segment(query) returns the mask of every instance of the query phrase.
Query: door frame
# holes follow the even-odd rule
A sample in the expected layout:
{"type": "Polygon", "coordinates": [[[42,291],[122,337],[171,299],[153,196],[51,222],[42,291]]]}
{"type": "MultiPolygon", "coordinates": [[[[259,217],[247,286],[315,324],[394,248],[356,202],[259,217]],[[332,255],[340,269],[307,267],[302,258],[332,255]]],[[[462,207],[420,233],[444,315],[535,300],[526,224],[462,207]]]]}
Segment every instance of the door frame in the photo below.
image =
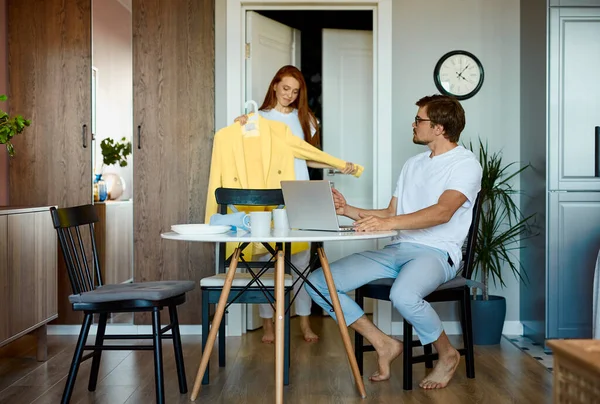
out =
{"type": "MultiPolygon", "coordinates": [[[[390,82],[392,78],[392,0],[231,0],[227,0],[225,13],[226,80],[216,80],[216,91],[224,90],[227,122],[231,122],[242,113],[244,105],[245,81],[245,54],[246,12],[253,10],[309,10],[313,11],[332,10],[369,10],[373,12],[373,138],[374,142],[373,153],[373,198],[374,208],[387,208],[392,195],[392,94],[390,82]]],[[[392,316],[391,303],[377,301],[374,307],[373,321],[384,332],[391,333],[391,322],[392,316]]],[[[245,331],[245,311],[235,305],[230,307],[228,318],[228,335],[242,335],[245,331]]],[[[219,24],[221,19],[217,17],[215,30],[219,31],[219,24]]],[[[217,43],[222,42],[216,37],[217,43]]],[[[220,15],[220,10],[215,11],[220,15]]]]}

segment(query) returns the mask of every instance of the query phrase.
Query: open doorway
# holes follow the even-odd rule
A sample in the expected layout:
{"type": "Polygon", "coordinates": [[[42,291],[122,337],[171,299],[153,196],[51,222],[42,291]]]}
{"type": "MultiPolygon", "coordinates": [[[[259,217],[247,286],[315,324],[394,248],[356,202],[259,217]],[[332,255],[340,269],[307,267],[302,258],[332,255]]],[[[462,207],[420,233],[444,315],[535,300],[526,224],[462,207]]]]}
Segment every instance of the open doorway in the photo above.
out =
{"type": "MultiPolygon", "coordinates": [[[[133,135],[133,67],[132,4],[131,0],[92,0],[92,7],[92,152],[93,198],[100,219],[94,229],[99,261],[104,284],[128,283],[133,281],[133,165],[131,144],[133,135]]],[[[133,313],[115,313],[108,319],[108,323],[133,324],[133,313]]]]}
{"type": "MultiPolygon", "coordinates": [[[[372,16],[372,80],[373,102],[370,109],[372,114],[372,126],[369,131],[372,135],[372,203],[374,207],[383,208],[387,206],[392,195],[392,94],[390,82],[392,75],[392,0],[345,0],[342,5],[339,1],[318,0],[271,0],[258,2],[250,0],[229,0],[216,3],[216,99],[216,121],[225,125],[241,114],[246,100],[245,64],[246,15],[247,11],[331,11],[335,13],[343,11],[370,11],[372,16]]],[[[231,307],[227,319],[227,333],[232,336],[244,334],[246,328],[246,311],[239,307],[231,307]]],[[[373,318],[376,325],[385,332],[391,333],[391,305],[387,302],[378,302],[374,309],[373,318]]],[[[377,247],[383,247],[383,242],[377,247]]]]}
{"type": "MultiPolygon", "coordinates": [[[[327,179],[344,194],[351,205],[373,208],[373,114],[372,107],[374,103],[373,82],[373,12],[369,10],[339,11],[313,10],[292,11],[270,10],[269,11],[246,11],[246,53],[245,68],[246,88],[245,99],[257,101],[258,106],[262,104],[273,76],[284,65],[294,65],[301,70],[307,84],[309,105],[319,121],[321,149],[333,156],[362,165],[365,169],[360,181],[330,169],[310,169],[310,179],[327,179]]],[[[342,243],[330,242],[324,243],[325,251],[330,260],[336,260],[350,254],[376,248],[376,241],[366,240],[342,243]]],[[[262,325],[257,305],[247,305],[247,329],[254,330],[262,325]]],[[[350,219],[340,217],[341,223],[351,224],[350,219]]],[[[370,301],[366,305],[367,312],[372,312],[370,301]]],[[[317,246],[313,245],[313,260],[317,246]]]]}

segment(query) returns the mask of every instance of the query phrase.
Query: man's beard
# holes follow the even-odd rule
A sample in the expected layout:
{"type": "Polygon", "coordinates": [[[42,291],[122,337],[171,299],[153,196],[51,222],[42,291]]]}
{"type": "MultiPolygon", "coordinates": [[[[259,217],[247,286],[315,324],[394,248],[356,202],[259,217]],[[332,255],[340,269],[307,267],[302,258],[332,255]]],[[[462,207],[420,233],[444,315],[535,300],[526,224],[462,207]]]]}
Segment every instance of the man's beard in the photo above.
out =
{"type": "Polygon", "coordinates": [[[413,131],[413,143],[419,145],[428,145],[430,142],[418,139],[415,133],[413,131]]]}

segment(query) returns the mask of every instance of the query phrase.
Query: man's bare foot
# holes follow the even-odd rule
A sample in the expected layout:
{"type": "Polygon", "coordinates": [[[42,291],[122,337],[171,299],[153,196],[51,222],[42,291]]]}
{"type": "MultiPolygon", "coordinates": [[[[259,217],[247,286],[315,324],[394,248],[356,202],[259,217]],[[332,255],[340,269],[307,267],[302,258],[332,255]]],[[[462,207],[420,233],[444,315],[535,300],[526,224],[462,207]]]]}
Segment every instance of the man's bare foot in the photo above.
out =
{"type": "Polygon", "coordinates": [[[310,325],[309,316],[300,316],[300,324],[304,339],[307,342],[316,342],[319,340],[319,336],[315,333],[312,330],[310,325]]]}
{"type": "Polygon", "coordinates": [[[389,341],[385,343],[383,349],[377,350],[378,358],[378,371],[374,372],[369,378],[370,381],[375,382],[384,381],[390,379],[390,369],[392,361],[398,357],[403,351],[403,347],[401,342],[389,336],[389,341]]]}
{"type": "Polygon", "coordinates": [[[273,324],[271,319],[263,319],[263,334],[262,341],[263,343],[272,344],[274,341],[275,337],[273,324]]]}
{"type": "Polygon", "coordinates": [[[429,375],[426,376],[419,384],[420,387],[424,389],[438,389],[446,387],[452,378],[460,362],[460,353],[453,348],[451,353],[439,359],[436,365],[429,375]]]}

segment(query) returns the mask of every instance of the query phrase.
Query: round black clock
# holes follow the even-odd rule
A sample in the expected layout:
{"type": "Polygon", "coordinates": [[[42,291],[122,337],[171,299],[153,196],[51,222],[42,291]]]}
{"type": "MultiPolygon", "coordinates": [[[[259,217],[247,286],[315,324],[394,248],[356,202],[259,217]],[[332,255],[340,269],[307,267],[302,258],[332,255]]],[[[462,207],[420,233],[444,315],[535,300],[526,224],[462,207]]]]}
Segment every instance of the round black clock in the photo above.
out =
{"type": "Polygon", "coordinates": [[[453,96],[460,100],[464,100],[472,97],[481,89],[484,79],[484,70],[482,65],[478,58],[468,51],[456,50],[447,53],[441,57],[434,69],[434,81],[437,88],[442,94],[453,96]]]}

